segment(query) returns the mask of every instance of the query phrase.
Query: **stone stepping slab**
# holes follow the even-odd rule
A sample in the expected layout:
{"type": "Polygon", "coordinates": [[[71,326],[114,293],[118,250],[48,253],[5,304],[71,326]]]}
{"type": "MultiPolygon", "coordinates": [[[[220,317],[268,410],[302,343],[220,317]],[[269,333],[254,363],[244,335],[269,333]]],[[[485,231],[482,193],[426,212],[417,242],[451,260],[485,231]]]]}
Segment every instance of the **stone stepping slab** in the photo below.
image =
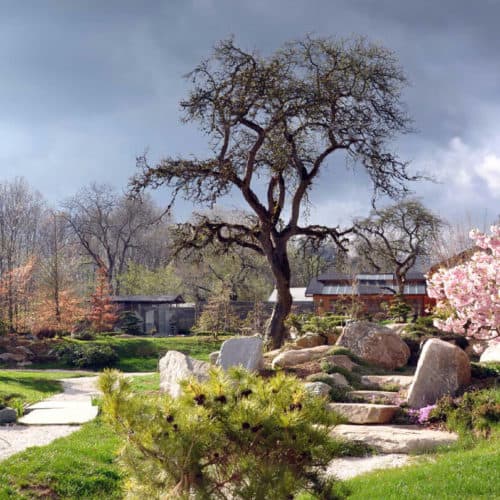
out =
{"type": "Polygon", "coordinates": [[[458,438],[457,434],[424,428],[418,426],[392,425],[381,425],[377,426],[363,425],[346,425],[342,424],[335,427],[331,432],[331,437],[340,437],[352,441],[361,442],[371,446],[381,453],[388,454],[407,454],[432,450],[439,446],[454,443],[458,438]]]}
{"type": "Polygon", "coordinates": [[[349,423],[354,424],[385,424],[391,422],[394,416],[399,409],[399,406],[395,405],[374,404],[366,403],[329,403],[327,406],[329,410],[334,411],[346,418],[349,423]]]}
{"type": "Polygon", "coordinates": [[[382,401],[385,404],[397,404],[400,397],[398,392],[383,391],[369,390],[357,390],[349,392],[349,396],[361,399],[366,402],[370,403],[382,401]]]}
{"type": "Polygon", "coordinates": [[[383,389],[383,386],[388,385],[392,385],[397,386],[401,389],[407,389],[411,384],[413,380],[413,376],[401,375],[366,375],[361,377],[361,382],[363,385],[371,387],[371,386],[376,387],[383,389]]]}
{"type": "Polygon", "coordinates": [[[91,404],[90,398],[87,399],[66,401],[45,401],[32,405],[27,409],[27,413],[17,421],[25,425],[79,425],[92,420],[98,415],[98,407],[91,404]]]}

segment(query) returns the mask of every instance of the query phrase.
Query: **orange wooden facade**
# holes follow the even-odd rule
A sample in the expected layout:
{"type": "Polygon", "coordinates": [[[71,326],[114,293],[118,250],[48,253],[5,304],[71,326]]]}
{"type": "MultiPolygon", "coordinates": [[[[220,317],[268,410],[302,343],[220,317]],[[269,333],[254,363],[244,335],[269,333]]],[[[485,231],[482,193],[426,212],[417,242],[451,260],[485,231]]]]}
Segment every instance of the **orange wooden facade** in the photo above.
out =
{"type": "MultiPolygon", "coordinates": [[[[340,313],[347,308],[349,309],[356,303],[360,305],[366,314],[371,315],[383,311],[382,304],[390,302],[397,292],[398,287],[393,273],[361,273],[354,276],[350,276],[333,272],[329,272],[312,279],[307,288],[306,295],[313,298],[316,313],[323,314],[327,312],[340,313]]],[[[403,297],[406,302],[412,307],[414,316],[424,316],[435,305],[435,301],[427,296],[426,277],[421,272],[411,272],[405,277],[403,297]]]]}
{"type": "MultiPolygon", "coordinates": [[[[336,305],[340,300],[345,303],[346,295],[313,295],[314,305],[315,312],[320,315],[329,312],[336,312],[336,305]]],[[[419,316],[425,316],[431,308],[435,306],[435,300],[425,295],[405,295],[404,298],[407,303],[411,305],[415,313],[419,316]]],[[[362,301],[368,314],[372,314],[383,311],[381,305],[385,302],[389,302],[392,296],[384,295],[358,295],[355,299],[362,301]]]]}

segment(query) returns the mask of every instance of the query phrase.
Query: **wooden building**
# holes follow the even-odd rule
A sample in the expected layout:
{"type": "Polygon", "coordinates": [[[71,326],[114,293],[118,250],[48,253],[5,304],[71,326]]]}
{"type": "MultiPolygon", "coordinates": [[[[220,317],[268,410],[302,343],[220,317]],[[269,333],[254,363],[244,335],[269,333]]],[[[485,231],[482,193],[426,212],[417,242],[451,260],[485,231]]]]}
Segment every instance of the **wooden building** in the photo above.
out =
{"type": "Polygon", "coordinates": [[[171,335],[175,335],[179,332],[178,315],[178,305],[186,303],[181,295],[170,295],[152,296],[140,295],[138,296],[116,296],[111,299],[121,310],[134,312],[143,320],[143,332],[150,334],[155,334],[160,336],[171,335]]]}
{"type": "MultiPolygon", "coordinates": [[[[361,273],[354,276],[332,272],[320,275],[316,278],[312,279],[306,291],[306,295],[313,298],[316,313],[321,314],[328,312],[339,312],[340,307],[350,297],[358,297],[362,302],[368,315],[383,311],[381,304],[388,301],[397,294],[397,284],[393,273],[361,273]]],[[[413,307],[414,313],[419,316],[425,315],[428,308],[434,304],[433,300],[426,295],[426,280],[424,274],[417,272],[409,272],[406,277],[404,288],[404,297],[407,303],[413,307]]]]}

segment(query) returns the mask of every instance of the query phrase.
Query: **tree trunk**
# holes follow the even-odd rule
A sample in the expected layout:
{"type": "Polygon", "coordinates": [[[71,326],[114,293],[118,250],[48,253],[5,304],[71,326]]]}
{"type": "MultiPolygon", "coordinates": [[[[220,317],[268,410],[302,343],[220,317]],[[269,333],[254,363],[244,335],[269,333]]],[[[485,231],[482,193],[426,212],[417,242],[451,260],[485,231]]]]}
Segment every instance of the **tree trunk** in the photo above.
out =
{"type": "Polygon", "coordinates": [[[277,293],[277,299],[266,334],[268,340],[272,349],[280,348],[286,338],[287,334],[286,328],[284,323],[291,310],[292,304],[292,297],[290,291],[290,275],[291,275],[289,262],[285,244],[284,248],[280,250],[275,250],[270,260],[273,274],[275,278],[277,293]]]}
{"type": "Polygon", "coordinates": [[[405,273],[400,273],[396,272],[395,274],[397,289],[397,294],[402,296],[404,293],[405,277],[405,273]]]}

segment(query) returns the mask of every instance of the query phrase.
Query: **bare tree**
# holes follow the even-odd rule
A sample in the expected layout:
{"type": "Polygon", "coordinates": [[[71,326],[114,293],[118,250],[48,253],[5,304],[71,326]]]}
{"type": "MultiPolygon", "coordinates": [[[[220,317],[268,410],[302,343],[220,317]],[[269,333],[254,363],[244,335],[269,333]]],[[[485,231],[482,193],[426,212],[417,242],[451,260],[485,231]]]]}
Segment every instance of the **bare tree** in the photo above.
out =
{"type": "Polygon", "coordinates": [[[384,209],[373,210],[368,218],[355,222],[357,239],[355,245],[359,256],[371,265],[373,270],[380,272],[394,272],[397,283],[397,294],[403,294],[405,279],[409,270],[413,268],[419,259],[429,256],[432,248],[439,235],[443,222],[417,200],[408,199],[397,203],[384,209]]]}
{"type": "Polygon", "coordinates": [[[45,209],[45,205],[41,195],[37,192],[32,190],[24,178],[17,178],[11,181],[0,183],[0,278],[6,277],[3,297],[5,302],[3,306],[6,311],[6,317],[10,330],[14,327],[16,317],[20,312],[21,307],[27,308],[25,303],[24,307],[19,301],[13,284],[15,280],[8,278],[15,275],[16,268],[22,268],[27,266],[31,269],[37,253],[40,233],[40,223],[45,209]]]}
{"type": "Polygon", "coordinates": [[[325,241],[318,245],[313,241],[307,238],[300,237],[290,241],[289,246],[289,257],[292,273],[292,281],[293,285],[303,287],[308,285],[311,279],[328,270],[333,268],[337,263],[339,259],[339,254],[343,253],[334,243],[325,241]]]}
{"type": "Polygon", "coordinates": [[[119,276],[124,272],[127,261],[131,254],[145,248],[145,237],[162,218],[162,213],[153,203],[150,198],[134,199],[124,195],[118,195],[110,186],[104,185],[91,184],[63,204],[64,210],[61,214],[67,222],[87,255],[91,258],[96,267],[104,269],[113,288],[114,293],[118,294],[120,289],[119,276]]]}
{"type": "Polygon", "coordinates": [[[142,172],[132,182],[133,190],[139,191],[147,187],[169,186],[172,194],[171,206],[179,196],[198,204],[212,206],[228,193],[239,193],[250,213],[235,223],[218,216],[210,217],[200,214],[192,222],[177,225],[178,248],[202,248],[216,241],[227,246],[241,246],[265,256],[275,279],[278,297],[268,332],[273,347],[281,345],[287,333],[283,323],[292,306],[290,290],[291,272],[287,246],[291,238],[299,236],[318,241],[330,239],[342,246],[347,230],[323,225],[301,225],[300,218],[319,174],[332,164],[326,160],[336,156],[339,165],[345,165],[346,158],[363,167],[373,182],[375,191],[394,196],[406,190],[405,185],[411,178],[404,163],[386,147],[393,134],[409,131],[409,120],[400,101],[400,92],[406,81],[393,54],[386,49],[359,39],[344,41],[308,37],[302,40],[289,43],[269,57],[247,52],[236,46],[232,39],[221,42],[215,49],[212,57],[202,62],[189,76],[193,86],[188,98],[181,102],[186,121],[198,122],[211,141],[214,156],[204,159],[167,158],[152,167],[144,156],[137,160],[142,172]]]}

